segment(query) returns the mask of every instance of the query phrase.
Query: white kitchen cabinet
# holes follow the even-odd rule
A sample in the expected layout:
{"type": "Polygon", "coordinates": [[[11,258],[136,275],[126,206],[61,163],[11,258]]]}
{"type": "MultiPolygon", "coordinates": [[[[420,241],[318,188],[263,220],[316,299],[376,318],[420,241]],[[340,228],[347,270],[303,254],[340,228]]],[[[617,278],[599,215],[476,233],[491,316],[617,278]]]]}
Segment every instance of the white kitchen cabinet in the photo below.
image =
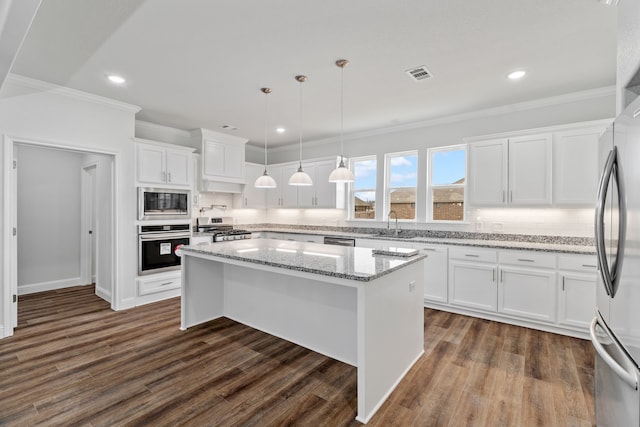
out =
{"type": "Polygon", "coordinates": [[[203,180],[221,183],[243,184],[245,179],[244,169],[245,165],[245,146],[247,139],[233,136],[205,129],[196,129],[191,132],[192,145],[201,147],[201,156],[202,161],[201,170],[203,180]]]}
{"type": "Polygon", "coordinates": [[[498,312],[517,317],[552,323],[556,321],[556,274],[554,270],[515,267],[515,266],[500,266],[499,274],[498,297],[498,312]]]}
{"type": "Polygon", "coordinates": [[[559,132],[553,134],[553,202],[558,205],[574,205],[591,206],[595,203],[599,173],[598,162],[598,144],[599,138],[605,128],[598,126],[591,126],[581,129],[559,132]]]}
{"type": "Polygon", "coordinates": [[[245,163],[245,182],[242,193],[239,195],[234,195],[234,208],[251,208],[260,209],[265,208],[267,189],[262,188],[256,188],[254,185],[256,179],[263,175],[264,169],[264,165],[262,165],[251,163],[245,163]]]}
{"type": "Polygon", "coordinates": [[[427,301],[444,304],[448,303],[448,283],[447,279],[448,271],[448,250],[446,246],[437,246],[421,244],[414,244],[414,248],[423,251],[428,255],[424,262],[424,298],[426,303],[427,301]]]}
{"type": "Polygon", "coordinates": [[[498,307],[498,312],[512,316],[544,322],[554,323],[556,319],[556,256],[553,254],[538,252],[512,251],[499,251],[498,307]]]}
{"type": "Polygon", "coordinates": [[[469,175],[468,184],[470,205],[500,205],[506,203],[506,196],[508,173],[508,139],[499,139],[475,142],[468,146],[469,156],[469,175]]]}
{"type": "Polygon", "coordinates": [[[456,249],[450,249],[448,282],[449,288],[449,303],[454,306],[490,312],[497,312],[497,256],[496,251],[479,249],[456,249]]]}
{"type": "Polygon", "coordinates": [[[541,205],[550,204],[552,199],[551,186],[551,161],[552,157],[551,134],[540,134],[473,142],[469,146],[469,203],[474,206],[491,205],[541,205]]]}
{"type": "Polygon", "coordinates": [[[181,285],[181,275],[180,270],[176,272],[164,273],[156,274],[145,277],[140,277],[137,279],[138,289],[138,296],[146,296],[152,294],[164,293],[168,291],[180,289],[181,285]]]}
{"type": "Polygon", "coordinates": [[[192,183],[192,153],[193,149],[174,146],[174,148],[169,144],[156,143],[136,142],[136,174],[138,183],[143,185],[150,184],[155,184],[167,186],[191,187],[192,183]]]}
{"type": "Polygon", "coordinates": [[[587,330],[595,312],[596,304],[597,269],[595,256],[585,255],[564,255],[559,257],[558,292],[558,323],[564,325],[587,330]]]}
{"type": "Polygon", "coordinates": [[[313,186],[300,186],[298,189],[298,206],[302,208],[336,208],[336,184],[328,181],[329,174],[336,168],[336,161],[324,161],[314,162],[303,165],[305,170],[311,177],[313,181],[313,186]]]}
{"type": "Polygon", "coordinates": [[[288,181],[291,175],[297,171],[298,167],[298,163],[290,163],[286,164],[279,164],[268,167],[269,174],[276,180],[277,187],[273,189],[267,189],[266,202],[268,208],[294,208],[298,206],[298,187],[289,185],[288,181]]]}

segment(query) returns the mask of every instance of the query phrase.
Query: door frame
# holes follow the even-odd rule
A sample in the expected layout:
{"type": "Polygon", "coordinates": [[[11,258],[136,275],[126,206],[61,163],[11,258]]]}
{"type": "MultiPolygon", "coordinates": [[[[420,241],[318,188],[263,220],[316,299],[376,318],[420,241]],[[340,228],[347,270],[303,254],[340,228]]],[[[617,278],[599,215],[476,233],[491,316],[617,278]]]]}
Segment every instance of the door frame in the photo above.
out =
{"type": "Polygon", "coordinates": [[[112,264],[106,267],[111,273],[111,308],[115,309],[119,294],[116,284],[119,268],[117,256],[119,244],[118,232],[119,228],[119,222],[117,214],[119,206],[119,192],[116,173],[119,169],[120,157],[119,152],[76,145],[55,141],[15,136],[3,134],[3,192],[2,201],[3,223],[2,284],[0,284],[2,299],[3,322],[0,326],[0,338],[12,336],[17,325],[17,302],[12,301],[15,294],[17,299],[17,235],[13,236],[12,229],[17,226],[17,180],[13,166],[15,145],[20,144],[59,149],[89,154],[99,154],[111,156],[111,221],[112,232],[110,248],[112,264]]]}
{"type": "Polygon", "coordinates": [[[95,220],[96,215],[95,192],[96,175],[98,172],[98,162],[91,162],[82,165],[81,170],[81,237],[81,279],[84,284],[88,284],[93,283],[93,277],[98,277],[97,272],[97,262],[96,265],[96,271],[93,271],[92,264],[92,260],[95,255],[97,260],[98,244],[97,246],[98,233],[96,232],[97,224],[95,220]],[[93,175],[88,171],[93,170],[93,175]],[[88,234],[89,229],[93,232],[88,234]],[[96,252],[94,255],[94,246],[96,252]]]}

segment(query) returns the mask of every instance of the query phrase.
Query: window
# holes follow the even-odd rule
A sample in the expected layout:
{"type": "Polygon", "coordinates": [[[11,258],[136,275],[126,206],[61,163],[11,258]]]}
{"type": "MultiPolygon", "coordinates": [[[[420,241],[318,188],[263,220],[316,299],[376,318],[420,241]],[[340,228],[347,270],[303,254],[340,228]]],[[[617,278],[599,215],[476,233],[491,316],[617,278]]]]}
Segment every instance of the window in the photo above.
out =
{"type": "Polygon", "coordinates": [[[466,162],[466,145],[461,145],[429,149],[429,181],[428,186],[430,206],[430,218],[434,221],[463,221],[465,214],[466,162]]]}
{"type": "Polygon", "coordinates": [[[396,213],[398,219],[411,219],[415,220],[416,216],[417,174],[417,152],[413,151],[411,152],[388,154],[385,156],[386,160],[387,180],[386,187],[386,212],[387,217],[392,211],[396,213]]]}
{"type": "Polygon", "coordinates": [[[352,219],[375,219],[376,185],[377,161],[375,156],[370,156],[366,157],[356,158],[350,160],[350,169],[354,172],[355,180],[352,186],[352,219]]]}

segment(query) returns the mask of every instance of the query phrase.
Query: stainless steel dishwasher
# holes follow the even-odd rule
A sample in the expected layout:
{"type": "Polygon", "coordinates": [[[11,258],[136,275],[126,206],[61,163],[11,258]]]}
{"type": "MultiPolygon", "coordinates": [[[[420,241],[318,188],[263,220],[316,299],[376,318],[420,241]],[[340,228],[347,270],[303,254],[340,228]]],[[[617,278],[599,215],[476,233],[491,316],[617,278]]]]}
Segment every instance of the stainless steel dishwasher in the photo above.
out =
{"type": "Polygon", "coordinates": [[[332,237],[326,236],[325,235],[324,240],[324,244],[331,245],[348,246],[355,247],[355,238],[332,237]]]}

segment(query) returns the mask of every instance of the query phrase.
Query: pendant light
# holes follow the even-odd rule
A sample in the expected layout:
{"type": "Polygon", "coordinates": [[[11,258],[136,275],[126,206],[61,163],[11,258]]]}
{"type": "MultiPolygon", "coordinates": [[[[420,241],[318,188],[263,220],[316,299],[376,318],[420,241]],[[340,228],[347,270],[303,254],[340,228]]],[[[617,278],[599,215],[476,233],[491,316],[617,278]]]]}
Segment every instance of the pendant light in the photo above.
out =
{"type": "Polygon", "coordinates": [[[344,67],[348,65],[349,61],[345,59],[340,59],[335,63],[341,70],[341,113],[340,111],[341,119],[341,135],[340,139],[341,143],[340,165],[330,173],[328,181],[336,183],[343,183],[354,182],[355,179],[353,173],[344,165],[344,153],[343,149],[344,143],[344,119],[343,121],[344,113],[344,104],[343,100],[344,96],[344,79],[343,75],[344,71],[344,67]]]}
{"type": "Polygon", "coordinates": [[[265,122],[264,145],[264,170],[263,175],[257,178],[254,184],[254,187],[259,188],[276,188],[277,186],[276,182],[273,177],[270,176],[267,171],[267,145],[268,133],[267,129],[268,117],[268,106],[267,95],[273,91],[269,88],[260,88],[261,92],[265,94],[265,122]]]}
{"type": "Polygon", "coordinates": [[[312,180],[310,176],[303,171],[302,164],[302,85],[307,79],[307,77],[303,75],[299,75],[294,78],[300,83],[300,115],[299,138],[300,160],[298,171],[291,176],[288,182],[289,185],[300,186],[308,186],[312,185],[312,180]]]}

